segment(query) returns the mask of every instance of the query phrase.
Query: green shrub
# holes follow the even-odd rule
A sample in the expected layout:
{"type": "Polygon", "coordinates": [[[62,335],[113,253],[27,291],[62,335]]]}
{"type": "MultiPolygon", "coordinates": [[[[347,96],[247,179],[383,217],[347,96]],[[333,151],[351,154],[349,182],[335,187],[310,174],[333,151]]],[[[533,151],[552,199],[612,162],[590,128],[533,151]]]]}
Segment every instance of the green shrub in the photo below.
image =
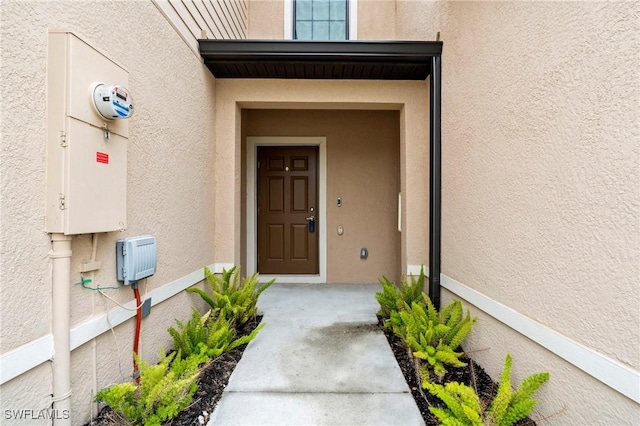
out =
{"type": "Polygon", "coordinates": [[[536,405],[538,401],[531,398],[537,389],[550,379],[548,372],[534,374],[526,378],[514,393],[511,384],[511,372],[512,360],[511,356],[507,354],[501,376],[497,394],[488,410],[488,416],[493,424],[500,426],[508,426],[528,416],[536,405]]]}
{"type": "Polygon", "coordinates": [[[392,312],[396,312],[403,309],[409,309],[413,302],[420,302],[422,299],[422,294],[424,287],[425,276],[423,267],[421,267],[420,273],[417,279],[412,275],[408,284],[406,277],[403,276],[400,282],[399,288],[387,278],[383,276],[379,281],[382,287],[382,291],[375,294],[376,299],[380,305],[380,309],[378,315],[385,319],[390,318],[392,312]]]}
{"type": "Polygon", "coordinates": [[[515,392],[511,388],[511,373],[512,361],[511,356],[507,354],[502,372],[497,394],[487,409],[483,407],[475,390],[468,386],[455,382],[448,383],[444,386],[424,381],[422,386],[445,403],[447,407],[446,409],[430,407],[430,412],[436,416],[443,425],[496,426],[509,426],[530,415],[537,402],[538,401],[531,398],[535,391],[550,378],[548,373],[537,373],[526,378],[515,392]]]}
{"type": "Polygon", "coordinates": [[[223,315],[219,315],[214,320],[211,316],[211,309],[202,315],[194,307],[191,319],[185,323],[176,320],[177,328],[171,327],[167,330],[173,340],[174,348],[183,358],[196,357],[199,365],[226,352],[251,341],[264,326],[264,323],[256,328],[248,335],[234,340],[235,332],[223,315]]]}
{"type": "Polygon", "coordinates": [[[272,285],[275,280],[270,281],[261,286],[258,286],[258,273],[239,280],[239,271],[235,266],[228,270],[223,270],[222,277],[214,274],[205,266],[205,277],[211,289],[211,295],[199,288],[193,287],[186,290],[198,294],[211,306],[214,315],[223,315],[230,323],[239,325],[243,324],[253,317],[257,315],[257,302],[259,297],[262,292],[272,285]]]}
{"type": "Polygon", "coordinates": [[[476,318],[471,319],[469,311],[463,318],[463,310],[460,301],[454,301],[438,313],[427,295],[422,293],[424,303],[413,302],[410,308],[391,313],[390,322],[393,332],[401,338],[412,352],[415,357],[424,361],[420,371],[424,379],[429,380],[433,372],[440,382],[446,373],[445,364],[463,368],[466,364],[459,359],[464,353],[455,351],[461,344],[471,330],[476,318]]]}
{"type": "Polygon", "coordinates": [[[151,366],[134,353],[134,357],[138,365],[140,374],[140,383],[127,382],[103,389],[96,394],[95,401],[105,403],[131,423],[136,425],[153,426],[159,426],[162,422],[172,418],[189,405],[197,388],[198,365],[194,358],[183,360],[175,352],[167,356],[162,356],[158,364],[151,366]]]}

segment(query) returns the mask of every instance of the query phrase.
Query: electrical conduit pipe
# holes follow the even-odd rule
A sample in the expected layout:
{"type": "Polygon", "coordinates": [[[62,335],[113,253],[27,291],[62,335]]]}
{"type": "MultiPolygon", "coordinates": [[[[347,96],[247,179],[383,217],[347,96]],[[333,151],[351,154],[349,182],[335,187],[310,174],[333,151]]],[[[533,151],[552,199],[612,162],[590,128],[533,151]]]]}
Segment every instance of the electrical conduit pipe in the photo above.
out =
{"type": "Polygon", "coordinates": [[[51,234],[52,249],[48,256],[52,262],[52,330],[54,345],[54,356],[52,365],[54,424],[58,426],[71,426],[71,361],[70,338],[70,306],[71,260],[72,253],[71,248],[71,237],[63,234],[51,234]]]}

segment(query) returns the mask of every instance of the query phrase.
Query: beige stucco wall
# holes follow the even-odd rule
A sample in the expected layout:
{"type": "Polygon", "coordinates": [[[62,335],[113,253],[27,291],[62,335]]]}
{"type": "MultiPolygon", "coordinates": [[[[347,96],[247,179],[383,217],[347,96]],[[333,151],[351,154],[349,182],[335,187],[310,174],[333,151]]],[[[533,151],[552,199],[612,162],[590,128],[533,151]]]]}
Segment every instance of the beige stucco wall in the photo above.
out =
{"type": "MultiPolygon", "coordinates": [[[[140,283],[143,294],[215,262],[212,237],[214,232],[212,186],[214,175],[212,166],[214,127],[214,80],[208,71],[151,2],[20,2],[2,1],[0,5],[2,24],[2,65],[0,85],[4,99],[14,99],[2,104],[2,148],[0,152],[2,188],[0,235],[0,278],[1,354],[51,333],[51,264],[47,255],[51,247],[44,225],[47,47],[48,29],[63,29],[72,31],[129,70],[129,87],[137,110],[130,122],[127,201],[128,228],[125,232],[100,234],[98,254],[103,267],[91,277],[92,285],[115,286],[115,239],[149,233],[158,240],[158,266],[156,275],[140,283]],[[113,31],[104,21],[115,13],[126,31],[113,31]],[[180,94],[179,101],[168,102],[160,96],[162,92],[180,94]]],[[[108,332],[74,351],[72,355],[72,407],[75,425],[89,420],[92,393],[105,386],[121,381],[115,338],[108,332]]],[[[75,236],[72,243],[71,321],[72,327],[117,307],[95,292],[80,287],[79,265],[90,258],[91,236],[75,236]]],[[[50,362],[46,363],[2,386],[1,409],[41,409],[47,407],[52,388],[50,362]]],[[[191,295],[179,295],[152,308],[151,316],[143,320],[141,354],[152,362],[156,359],[160,345],[169,348],[170,339],[165,330],[175,318],[186,319],[195,300],[191,295]]],[[[115,328],[123,373],[130,376],[133,320],[115,328]]],[[[133,292],[128,288],[106,291],[120,303],[131,301],[133,292]]],[[[3,417],[3,425],[12,423],[3,417]]]]}
{"type": "Polygon", "coordinates": [[[222,199],[216,204],[215,213],[217,229],[215,237],[216,257],[219,262],[241,262],[243,258],[242,224],[244,201],[242,187],[242,149],[241,109],[297,109],[380,110],[399,110],[400,154],[400,186],[403,194],[401,248],[401,267],[404,271],[407,265],[427,264],[427,250],[428,230],[423,221],[428,219],[428,195],[425,182],[428,182],[428,85],[423,81],[384,82],[380,81],[240,80],[216,80],[216,151],[214,167],[216,171],[216,191],[222,199]],[[233,190],[233,205],[231,196],[233,190]]]}
{"type": "MultiPolygon", "coordinates": [[[[443,157],[442,260],[443,273],[573,340],[636,370],[640,370],[640,289],[637,282],[640,275],[640,204],[639,153],[640,81],[638,77],[640,5],[636,2],[427,2],[397,1],[398,38],[433,39],[438,30],[444,40],[442,126],[443,157]]],[[[496,378],[506,351],[514,353],[517,377],[543,370],[551,371],[551,382],[545,387],[537,414],[550,424],[637,424],[640,414],[638,405],[487,316],[482,316],[467,347],[496,378]]]]}
{"type": "Polygon", "coordinates": [[[399,152],[400,148],[399,111],[248,110],[242,117],[247,119],[243,124],[247,136],[327,136],[327,223],[319,226],[327,226],[327,281],[339,283],[357,283],[376,282],[382,274],[397,281],[401,273],[400,258],[400,234],[397,229],[397,195],[400,189],[399,152]],[[361,247],[366,247],[370,253],[368,259],[362,261],[359,256],[361,247]],[[342,236],[337,234],[338,225],[345,230],[342,236]],[[337,197],[342,197],[342,207],[337,206],[337,197]]]}
{"type": "Polygon", "coordinates": [[[284,1],[280,0],[261,0],[259,1],[248,1],[248,11],[249,15],[247,37],[249,39],[284,39],[284,1]]]}

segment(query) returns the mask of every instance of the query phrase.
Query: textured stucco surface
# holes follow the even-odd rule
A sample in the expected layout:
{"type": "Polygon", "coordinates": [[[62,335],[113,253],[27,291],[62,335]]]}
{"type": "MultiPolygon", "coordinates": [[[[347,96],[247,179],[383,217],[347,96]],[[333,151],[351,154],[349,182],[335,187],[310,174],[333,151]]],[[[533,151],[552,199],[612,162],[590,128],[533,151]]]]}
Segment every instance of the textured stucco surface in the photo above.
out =
{"type": "Polygon", "coordinates": [[[267,80],[229,80],[216,80],[216,165],[216,192],[222,199],[216,205],[215,214],[217,231],[215,235],[216,258],[221,262],[240,262],[242,258],[241,251],[242,194],[241,125],[241,108],[256,109],[345,109],[400,110],[400,185],[403,196],[403,231],[401,237],[401,264],[427,264],[427,242],[428,231],[422,220],[428,217],[428,194],[424,186],[428,179],[428,137],[429,123],[426,119],[428,108],[428,85],[424,82],[355,81],[267,80]],[[231,208],[231,190],[234,195],[231,208]]]}
{"type": "Polygon", "coordinates": [[[259,1],[248,1],[248,11],[249,15],[248,24],[248,39],[284,39],[284,2],[280,0],[261,0],[259,1]]]}
{"type": "Polygon", "coordinates": [[[400,234],[397,230],[397,195],[400,188],[399,175],[399,111],[392,111],[248,110],[244,116],[247,136],[327,136],[327,223],[318,225],[327,227],[327,281],[334,283],[374,283],[382,274],[397,281],[401,273],[400,258],[400,234]],[[370,253],[368,259],[362,261],[359,256],[361,247],[366,247],[370,253]],[[336,232],[339,225],[343,226],[344,233],[341,237],[336,232]],[[337,207],[337,197],[342,197],[343,207],[337,207]]]}
{"type": "MultiPolygon", "coordinates": [[[[90,285],[115,286],[115,239],[149,233],[157,237],[159,262],[156,275],[141,283],[142,294],[214,262],[213,237],[213,199],[214,79],[151,2],[108,2],[104,1],[72,2],[23,2],[1,1],[2,25],[2,58],[0,87],[4,98],[12,98],[15,102],[2,104],[2,148],[0,152],[2,193],[0,236],[1,304],[1,353],[5,352],[50,333],[51,303],[50,241],[44,230],[46,111],[46,74],[48,29],[62,29],[72,31],[129,70],[129,89],[133,95],[136,111],[130,123],[127,201],[128,228],[125,232],[100,234],[97,257],[102,263],[102,269],[85,277],[94,280],[90,285]],[[112,31],[103,23],[115,12],[126,31],[112,31]],[[179,94],[179,101],[166,102],[161,96],[162,92],[179,94]]],[[[89,420],[91,392],[122,380],[119,370],[117,352],[110,332],[72,352],[72,368],[74,425],[89,420]]],[[[81,289],[79,267],[91,257],[91,235],[75,236],[72,243],[71,324],[76,325],[117,306],[94,291],[81,289]]],[[[185,295],[180,295],[153,308],[151,315],[143,321],[142,355],[152,361],[156,360],[160,344],[168,348],[170,341],[166,329],[175,318],[185,319],[195,301],[185,295]]],[[[51,392],[51,365],[46,363],[32,371],[9,382],[2,387],[2,408],[39,408],[51,392]]],[[[133,321],[128,321],[116,329],[124,376],[131,374],[131,348],[133,337],[133,321]]],[[[128,288],[107,291],[110,296],[122,303],[132,300],[132,291],[128,288]]]]}
{"type": "MultiPolygon", "coordinates": [[[[531,417],[541,425],[637,425],[640,418],[640,412],[636,403],[614,391],[606,385],[573,366],[505,325],[470,305],[465,304],[478,319],[463,347],[492,377],[499,379],[506,354],[510,353],[513,359],[512,376],[512,384],[519,385],[523,379],[532,374],[545,371],[550,372],[550,380],[539,389],[535,396],[539,401],[531,417]]],[[[449,303],[454,297],[446,290],[443,294],[443,303],[449,303]]]]}
{"type": "MultiPolygon", "coordinates": [[[[639,2],[397,2],[398,38],[434,39],[439,30],[443,41],[443,90],[442,271],[451,277],[582,344],[638,370],[640,366],[640,289],[637,282],[640,275],[640,181],[639,177],[640,95],[639,62],[640,6],[639,2]]],[[[552,379],[543,395],[546,402],[539,410],[553,424],[637,424],[640,416],[639,406],[488,318],[480,323],[468,347],[497,378],[505,351],[520,352],[515,361],[550,371],[552,379]],[[553,399],[564,401],[564,410],[556,415],[553,399]],[[594,408],[589,399],[604,401],[594,408]]]]}
{"type": "MultiPolygon", "coordinates": [[[[639,2],[534,2],[376,1],[360,0],[358,7],[358,38],[367,39],[434,40],[438,31],[444,43],[442,111],[443,175],[442,272],[581,344],[635,369],[640,369],[640,289],[637,282],[640,275],[640,140],[639,2]]],[[[538,412],[553,424],[637,424],[640,414],[636,404],[486,315],[467,345],[494,376],[498,376],[506,350],[513,352],[517,362],[532,366],[521,374],[547,369],[553,374],[538,412]],[[594,409],[588,400],[601,398],[607,406],[594,409]],[[554,399],[564,401],[562,413],[555,413],[554,399]]]]}
{"type": "MultiPolygon", "coordinates": [[[[589,347],[635,369],[640,369],[640,290],[637,285],[640,274],[639,79],[639,2],[489,2],[359,1],[359,39],[433,39],[439,30],[443,44],[443,273],[589,347]]],[[[208,72],[150,2],[16,2],[0,1],[2,98],[19,91],[18,102],[1,104],[0,349],[2,353],[50,332],[50,244],[44,229],[45,118],[47,29],[60,28],[74,31],[128,69],[136,106],[129,143],[128,208],[129,229],[123,234],[101,234],[98,256],[104,268],[89,279],[103,286],[114,281],[114,239],[150,232],[159,237],[159,273],[142,285],[143,293],[212,262],[241,261],[241,156],[240,104],[247,108],[386,109],[400,108],[400,156],[403,205],[402,265],[427,263],[428,201],[425,189],[428,153],[427,84],[382,82],[220,81],[215,84],[208,72]],[[115,9],[131,32],[108,32],[102,23],[115,9]],[[158,97],[158,86],[181,93],[181,102],[167,107],[158,97]]],[[[640,413],[638,405],[482,313],[476,312],[480,319],[465,348],[496,378],[507,350],[515,356],[514,376],[519,379],[535,371],[550,370],[553,379],[545,387],[536,414],[550,424],[637,424],[640,413]]],[[[89,418],[91,406],[86,392],[120,381],[118,347],[125,375],[129,373],[133,321],[128,321],[111,332],[74,351],[73,403],[77,423],[89,418]]],[[[1,408],[38,408],[51,392],[51,366],[46,363],[1,387],[1,408]]],[[[176,317],[185,317],[193,300],[183,294],[155,308],[143,324],[142,354],[153,361],[159,344],[167,344],[166,326],[176,317]]],[[[249,37],[282,38],[282,2],[252,1],[249,5],[249,37]]],[[[74,285],[72,289],[72,324],[76,324],[115,305],[74,285]]],[[[79,264],[90,256],[90,236],[74,237],[72,276],[79,279],[79,264]]],[[[122,303],[131,299],[128,289],[109,292],[122,303]]]]}

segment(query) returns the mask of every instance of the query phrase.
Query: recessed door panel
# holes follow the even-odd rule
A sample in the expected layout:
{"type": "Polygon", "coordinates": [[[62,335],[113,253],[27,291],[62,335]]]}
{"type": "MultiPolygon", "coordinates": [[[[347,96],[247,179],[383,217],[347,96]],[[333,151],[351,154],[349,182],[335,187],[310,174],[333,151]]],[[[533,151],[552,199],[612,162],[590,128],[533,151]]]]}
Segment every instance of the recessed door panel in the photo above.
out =
{"type": "Polygon", "coordinates": [[[318,178],[317,173],[318,151],[317,147],[258,147],[258,257],[257,271],[263,274],[319,274],[318,226],[324,226],[318,223],[318,178]]]}
{"type": "Polygon", "coordinates": [[[304,176],[291,177],[291,202],[292,212],[300,213],[301,212],[305,213],[309,211],[308,194],[308,186],[309,184],[308,177],[304,176]]]}
{"type": "Polygon", "coordinates": [[[308,236],[310,235],[307,224],[291,224],[291,258],[294,260],[302,260],[306,261],[309,260],[309,249],[308,244],[309,240],[308,236]]]}
{"type": "Polygon", "coordinates": [[[275,260],[280,261],[284,260],[284,225],[280,224],[269,224],[268,229],[268,254],[267,258],[271,261],[275,260]]]}
{"type": "Polygon", "coordinates": [[[269,213],[284,213],[284,178],[280,176],[269,176],[268,179],[268,196],[269,204],[268,202],[269,210],[268,208],[269,213]]]}

